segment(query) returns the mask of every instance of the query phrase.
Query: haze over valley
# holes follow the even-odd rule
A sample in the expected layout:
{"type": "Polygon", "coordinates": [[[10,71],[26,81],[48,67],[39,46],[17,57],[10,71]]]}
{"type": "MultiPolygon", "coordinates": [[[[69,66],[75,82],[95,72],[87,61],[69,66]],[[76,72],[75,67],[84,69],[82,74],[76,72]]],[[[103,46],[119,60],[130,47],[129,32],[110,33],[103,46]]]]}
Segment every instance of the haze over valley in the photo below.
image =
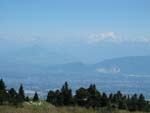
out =
{"type": "Polygon", "coordinates": [[[24,86],[26,91],[31,96],[36,90],[43,99],[49,90],[50,89],[55,89],[60,88],[65,81],[68,81],[74,92],[78,88],[82,86],[87,87],[92,83],[96,85],[100,91],[108,93],[114,92],[120,90],[125,94],[142,93],[146,96],[147,99],[150,99],[150,36],[150,14],[149,16],[150,8],[150,2],[147,0],[92,0],[94,1],[86,0],[76,0],[72,1],[68,0],[57,1],[47,0],[23,0],[25,1],[15,0],[11,1],[5,0],[1,0],[0,3],[0,78],[3,78],[7,85],[7,88],[13,87],[17,89],[21,82],[24,86]]]}

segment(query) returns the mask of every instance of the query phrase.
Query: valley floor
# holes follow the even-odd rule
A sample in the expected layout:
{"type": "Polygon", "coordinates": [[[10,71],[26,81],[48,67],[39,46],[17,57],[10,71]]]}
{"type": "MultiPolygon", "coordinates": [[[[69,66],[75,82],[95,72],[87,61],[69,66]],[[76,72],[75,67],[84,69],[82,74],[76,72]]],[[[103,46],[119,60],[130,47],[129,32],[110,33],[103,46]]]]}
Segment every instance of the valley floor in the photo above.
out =
{"type": "MultiPolygon", "coordinates": [[[[24,107],[20,107],[16,108],[17,107],[4,106],[0,106],[0,113],[131,113],[127,111],[116,110],[112,111],[109,111],[105,109],[101,109],[97,110],[89,109],[78,107],[56,107],[50,104],[46,103],[38,104],[40,103],[35,104],[34,102],[34,104],[28,103],[24,103],[24,107]]],[[[131,112],[134,113],[144,113],[142,112],[131,112]]]]}

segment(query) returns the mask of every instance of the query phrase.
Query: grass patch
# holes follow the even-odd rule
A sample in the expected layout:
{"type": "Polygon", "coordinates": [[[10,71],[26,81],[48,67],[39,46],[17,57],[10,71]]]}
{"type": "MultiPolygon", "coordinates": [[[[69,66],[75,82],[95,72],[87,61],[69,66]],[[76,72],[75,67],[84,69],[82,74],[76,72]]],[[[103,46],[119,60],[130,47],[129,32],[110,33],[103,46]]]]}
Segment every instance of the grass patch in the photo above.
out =
{"type": "MultiPolygon", "coordinates": [[[[107,110],[106,108],[102,108],[94,110],[95,109],[89,108],[90,109],[82,108],[77,106],[73,107],[56,107],[48,103],[44,102],[43,101],[41,105],[38,105],[26,103],[23,104],[24,107],[20,107],[16,108],[12,106],[0,106],[0,113],[130,113],[129,111],[121,110],[113,109],[115,110],[107,110]]],[[[131,112],[134,113],[144,113],[142,112],[131,112]]]]}

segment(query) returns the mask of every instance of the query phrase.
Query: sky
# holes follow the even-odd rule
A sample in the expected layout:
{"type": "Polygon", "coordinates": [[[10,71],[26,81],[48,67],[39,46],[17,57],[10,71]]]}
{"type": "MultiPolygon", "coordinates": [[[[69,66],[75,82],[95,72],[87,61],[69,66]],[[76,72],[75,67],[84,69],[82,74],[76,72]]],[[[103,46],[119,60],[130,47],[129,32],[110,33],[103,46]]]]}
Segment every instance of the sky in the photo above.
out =
{"type": "MultiPolygon", "coordinates": [[[[58,53],[62,55],[62,57],[69,57],[69,60],[65,60],[65,62],[70,62],[79,61],[87,63],[95,63],[102,60],[111,58],[129,56],[138,56],[149,55],[150,45],[150,31],[149,33],[150,25],[150,13],[150,1],[148,0],[0,0],[0,49],[1,53],[0,56],[4,57],[7,56],[11,53],[11,55],[17,55],[18,51],[22,53],[27,50],[27,55],[31,56],[35,56],[34,52],[37,51],[36,56],[43,54],[43,56],[48,54],[41,52],[43,50],[50,54],[58,53]],[[33,55],[31,54],[33,50],[33,55]]],[[[59,59],[52,58],[54,61],[59,59]]],[[[24,61],[26,56],[21,56],[24,57],[24,61]]]]}

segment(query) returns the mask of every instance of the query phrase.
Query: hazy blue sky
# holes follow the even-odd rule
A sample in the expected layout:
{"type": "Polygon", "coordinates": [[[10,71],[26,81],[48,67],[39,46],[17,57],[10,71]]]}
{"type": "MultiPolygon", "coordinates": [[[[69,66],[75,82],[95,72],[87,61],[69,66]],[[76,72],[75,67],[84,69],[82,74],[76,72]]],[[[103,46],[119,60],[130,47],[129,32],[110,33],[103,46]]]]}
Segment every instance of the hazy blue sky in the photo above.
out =
{"type": "Polygon", "coordinates": [[[15,54],[15,51],[20,51],[29,50],[34,52],[36,47],[39,48],[43,48],[49,51],[65,54],[69,56],[74,60],[71,61],[83,61],[89,63],[96,62],[105,59],[115,57],[137,55],[149,55],[150,45],[150,0],[0,0],[0,44],[1,56],[5,56],[9,53],[15,54]]]}

